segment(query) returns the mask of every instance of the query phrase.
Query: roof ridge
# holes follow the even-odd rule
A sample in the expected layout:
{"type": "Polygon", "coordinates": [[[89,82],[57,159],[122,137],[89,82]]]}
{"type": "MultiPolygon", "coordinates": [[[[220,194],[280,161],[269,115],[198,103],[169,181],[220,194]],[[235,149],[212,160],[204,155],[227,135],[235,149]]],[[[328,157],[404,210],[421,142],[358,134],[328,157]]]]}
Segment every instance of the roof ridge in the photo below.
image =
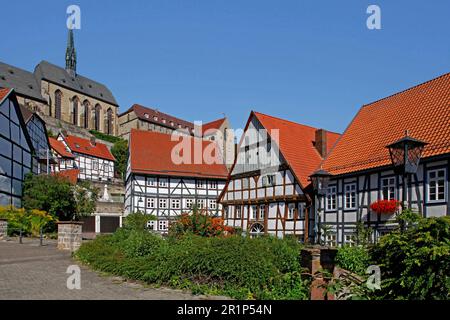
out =
{"type": "Polygon", "coordinates": [[[426,81],[407,88],[398,92],[396,92],[392,94],[379,99],[378,99],[366,104],[364,104],[360,107],[362,108],[366,107],[371,106],[376,103],[387,99],[404,93],[411,90],[426,84],[428,83],[444,77],[450,75],[450,72],[448,72],[426,81]]]}
{"type": "Polygon", "coordinates": [[[258,114],[269,117],[275,119],[284,121],[298,125],[305,127],[311,128],[316,130],[320,129],[324,129],[325,130],[329,133],[332,133],[340,135],[342,134],[340,133],[322,128],[315,127],[310,125],[304,124],[297,122],[289,120],[282,118],[277,117],[253,110],[252,112],[257,115],[258,114]]]}

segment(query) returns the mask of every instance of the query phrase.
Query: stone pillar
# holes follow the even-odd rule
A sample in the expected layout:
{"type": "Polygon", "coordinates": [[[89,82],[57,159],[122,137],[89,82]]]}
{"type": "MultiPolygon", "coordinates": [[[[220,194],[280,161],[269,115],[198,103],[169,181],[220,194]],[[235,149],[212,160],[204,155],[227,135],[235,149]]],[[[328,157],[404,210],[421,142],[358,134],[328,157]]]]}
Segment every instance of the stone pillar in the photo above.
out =
{"type": "Polygon", "coordinates": [[[0,240],[8,238],[7,237],[8,222],[7,219],[0,218],[0,240]]]}
{"type": "Polygon", "coordinates": [[[334,296],[329,293],[327,295],[325,288],[329,280],[324,278],[322,272],[327,271],[332,274],[334,269],[334,258],[337,251],[336,249],[325,248],[321,247],[315,247],[311,248],[306,248],[302,250],[301,255],[302,266],[308,269],[311,274],[313,278],[311,285],[310,292],[310,300],[334,300],[334,296]]]}
{"type": "Polygon", "coordinates": [[[83,222],[73,221],[66,221],[62,222],[57,222],[58,228],[58,241],[57,248],[61,250],[69,250],[72,252],[78,250],[81,245],[82,239],[82,228],[83,222]]]}

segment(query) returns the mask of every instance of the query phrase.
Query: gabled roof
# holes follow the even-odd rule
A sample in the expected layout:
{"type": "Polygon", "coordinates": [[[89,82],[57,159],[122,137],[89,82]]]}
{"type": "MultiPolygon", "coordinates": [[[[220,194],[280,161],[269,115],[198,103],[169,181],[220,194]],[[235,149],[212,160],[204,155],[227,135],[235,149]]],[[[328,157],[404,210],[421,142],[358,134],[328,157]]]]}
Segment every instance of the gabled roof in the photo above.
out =
{"type": "Polygon", "coordinates": [[[52,149],[58,153],[61,157],[68,158],[75,158],[75,156],[73,154],[66,150],[66,148],[62,142],[54,138],[50,137],[49,138],[49,142],[52,149]]]}
{"type": "Polygon", "coordinates": [[[78,74],[73,76],[63,68],[45,61],[41,61],[36,67],[34,72],[35,78],[39,81],[43,79],[84,94],[113,105],[118,105],[110,90],[104,85],[78,74]]]}
{"type": "Polygon", "coordinates": [[[25,123],[28,123],[31,119],[33,117],[34,113],[29,110],[25,107],[21,105],[20,104],[20,109],[25,123]]]}
{"type": "MultiPolygon", "coordinates": [[[[172,151],[176,145],[181,141],[171,141],[171,135],[157,132],[143,131],[132,129],[130,137],[130,155],[131,171],[135,173],[185,177],[211,178],[216,179],[226,179],[228,174],[227,167],[223,164],[208,164],[204,163],[198,164],[193,163],[189,164],[175,164],[172,160],[172,151]]],[[[183,137],[188,140],[192,147],[191,158],[193,161],[194,153],[194,141],[201,143],[203,151],[214,142],[202,140],[201,139],[188,136],[183,137]]]]}
{"type": "MultiPolygon", "coordinates": [[[[254,115],[270,135],[270,130],[279,129],[279,151],[292,169],[294,174],[297,178],[304,189],[309,183],[309,177],[317,168],[323,159],[314,145],[315,139],[315,135],[317,128],[301,124],[252,111],[250,118],[254,115]]],[[[338,139],[340,135],[337,133],[327,131],[327,151],[329,151],[338,139]]]]}
{"type": "Polygon", "coordinates": [[[44,98],[42,97],[40,89],[40,85],[37,81],[34,74],[25,70],[0,62],[0,87],[15,88],[16,94],[26,96],[40,101],[45,102],[44,98]]]}
{"type": "Polygon", "coordinates": [[[12,89],[6,88],[0,88],[0,102],[2,102],[4,98],[8,95],[11,90],[12,89]]]}
{"type": "Polygon", "coordinates": [[[450,72],[439,77],[364,106],[361,108],[323,164],[323,168],[336,175],[370,169],[391,164],[388,150],[386,146],[401,138],[405,135],[405,130],[408,130],[410,136],[428,143],[423,151],[423,157],[430,157],[450,153],[450,72]]]}
{"type": "Polygon", "coordinates": [[[181,125],[181,129],[189,128],[190,134],[194,128],[194,124],[191,122],[183,120],[151,108],[146,107],[138,104],[135,104],[128,109],[128,110],[118,116],[120,117],[130,112],[134,111],[137,117],[141,120],[146,122],[153,123],[158,125],[167,127],[173,129],[179,129],[179,125],[181,125]],[[173,126],[172,127],[171,122],[173,122],[173,126]],[[162,121],[165,120],[165,123],[162,121]]]}
{"type": "Polygon", "coordinates": [[[90,140],[70,135],[66,135],[68,136],[64,136],[64,140],[72,152],[77,153],[89,155],[95,157],[113,161],[115,161],[115,159],[105,144],[97,142],[93,145],[90,140]]]}
{"type": "Polygon", "coordinates": [[[202,125],[202,133],[204,133],[209,130],[214,129],[215,129],[219,130],[222,125],[226,120],[226,118],[222,118],[203,124],[202,125]]]}

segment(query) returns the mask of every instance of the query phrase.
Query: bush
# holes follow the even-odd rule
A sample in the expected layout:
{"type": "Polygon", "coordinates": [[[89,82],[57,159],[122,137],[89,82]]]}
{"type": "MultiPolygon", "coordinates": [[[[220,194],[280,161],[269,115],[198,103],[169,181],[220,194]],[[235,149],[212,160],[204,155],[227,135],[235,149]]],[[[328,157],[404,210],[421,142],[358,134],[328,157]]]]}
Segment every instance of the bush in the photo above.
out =
{"type": "Polygon", "coordinates": [[[336,257],[336,264],[342,268],[351,271],[360,275],[364,275],[369,265],[370,260],[370,256],[368,252],[365,247],[359,246],[343,246],[338,249],[336,257]]]}
{"type": "Polygon", "coordinates": [[[237,299],[307,299],[309,295],[308,281],[302,279],[299,258],[300,246],[295,240],[284,240],[268,237],[263,237],[254,239],[235,236],[227,237],[201,237],[190,234],[176,238],[163,239],[156,235],[147,232],[125,229],[119,229],[115,234],[98,238],[92,242],[83,244],[76,254],[81,261],[99,270],[150,283],[170,285],[180,288],[189,288],[196,293],[225,294],[237,299]]]}
{"type": "Polygon", "coordinates": [[[51,222],[54,222],[55,220],[52,216],[45,212],[40,210],[26,210],[23,208],[18,209],[12,206],[2,207],[0,205],[0,218],[4,218],[8,219],[8,235],[12,236],[19,234],[21,230],[23,235],[33,234],[31,235],[35,236],[40,235],[41,228],[43,228],[51,222]]]}
{"type": "Polygon", "coordinates": [[[134,213],[133,213],[126,216],[123,220],[123,224],[124,228],[131,230],[148,230],[148,229],[147,225],[149,221],[156,220],[156,217],[152,215],[148,215],[139,211],[134,213]]]}
{"type": "MultiPolygon", "coordinates": [[[[375,291],[376,297],[384,299],[442,299],[446,300],[450,298],[450,217],[446,216],[438,218],[420,218],[412,216],[409,226],[404,232],[396,231],[383,236],[371,252],[372,257],[381,268],[382,272],[381,290],[375,291]]],[[[405,226],[409,224],[406,220],[405,226]]]]}
{"type": "Polygon", "coordinates": [[[128,143],[125,139],[120,139],[116,141],[111,149],[111,153],[112,153],[116,160],[115,163],[115,169],[118,174],[122,177],[124,177],[126,172],[126,168],[128,159],[128,143]]]}
{"type": "Polygon", "coordinates": [[[103,133],[95,130],[90,130],[89,132],[96,138],[102,140],[112,143],[117,143],[115,142],[119,141],[123,139],[121,138],[103,133]]]}

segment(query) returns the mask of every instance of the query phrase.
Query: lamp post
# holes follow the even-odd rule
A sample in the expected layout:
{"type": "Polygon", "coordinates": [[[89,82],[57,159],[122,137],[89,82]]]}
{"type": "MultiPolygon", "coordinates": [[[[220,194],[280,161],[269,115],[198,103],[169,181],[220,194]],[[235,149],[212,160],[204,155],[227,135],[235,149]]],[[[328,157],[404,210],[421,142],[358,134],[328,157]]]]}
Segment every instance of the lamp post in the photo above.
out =
{"type": "Polygon", "coordinates": [[[408,199],[407,190],[409,176],[417,172],[418,167],[422,154],[424,148],[427,143],[409,136],[408,130],[406,130],[404,137],[386,146],[389,150],[391,161],[394,168],[394,172],[399,175],[402,175],[403,179],[403,186],[402,205],[403,209],[411,207],[411,199],[408,199]]]}
{"type": "Polygon", "coordinates": [[[329,182],[329,181],[332,176],[329,172],[321,168],[309,176],[312,183],[314,194],[314,243],[320,243],[320,223],[319,219],[320,219],[319,213],[321,210],[321,198],[326,194],[329,182]]]}

